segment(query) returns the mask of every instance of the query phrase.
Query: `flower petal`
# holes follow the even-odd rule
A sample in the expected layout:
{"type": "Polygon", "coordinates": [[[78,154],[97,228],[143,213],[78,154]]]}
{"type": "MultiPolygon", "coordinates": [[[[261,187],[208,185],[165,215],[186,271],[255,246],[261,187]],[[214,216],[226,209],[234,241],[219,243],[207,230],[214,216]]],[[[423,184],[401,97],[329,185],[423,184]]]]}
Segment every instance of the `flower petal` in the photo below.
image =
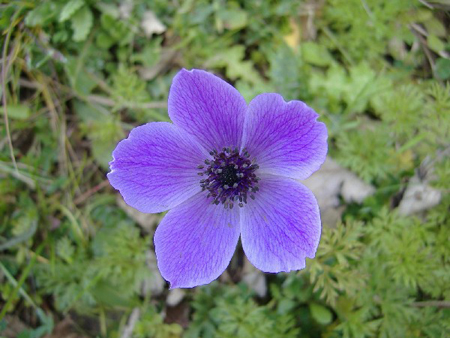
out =
{"type": "Polygon", "coordinates": [[[222,149],[224,147],[240,147],[244,121],[244,117],[247,105],[244,99],[234,87],[217,77],[207,72],[195,69],[190,71],[183,69],[174,77],[168,99],[168,110],[171,120],[177,125],[198,139],[199,143],[209,151],[222,149]]]}
{"type": "Polygon", "coordinates": [[[235,250],[238,240],[240,231],[239,220],[239,208],[226,209],[221,205],[211,204],[211,200],[206,197],[206,193],[200,193],[168,212],[156,230],[154,240],[158,266],[163,277],[171,283],[171,288],[188,288],[209,283],[220,276],[229,264],[235,250]]]}
{"type": "Polygon", "coordinates": [[[241,238],[244,251],[252,264],[262,271],[276,273],[282,271],[298,270],[305,267],[305,257],[314,258],[319,243],[321,231],[321,224],[318,204],[312,192],[300,183],[288,178],[266,175],[262,175],[259,187],[260,191],[255,194],[255,200],[250,200],[246,206],[241,210],[241,238]]]}
{"type": "Polygon", "coordinates": [[[318,115],[304,103],[300,101],[285,102],[279,94],[267,93],[256,96],[250,103],[246,116],[244,128],[243,145],[256,160],[261,172],[290,177],[298,179],[304,179],[320,168],[325,159],[327,152],[327,132],[325,124],[316,121],[318,115]]]}
{"type": "Polygon", "coordinates": [[[194,139],[185,132],[171,123],[157,122],[140,126],[132,130],[128,138],[119,143],[113,153],[113,160],[110,164],[111,172],[107,175],[112,186],[120,191],[126,203],[142,212],[151,213],[164,211],[181,203],[200,191],[200,186],[197,166],[203,162],[209,156],[194,139]]]}

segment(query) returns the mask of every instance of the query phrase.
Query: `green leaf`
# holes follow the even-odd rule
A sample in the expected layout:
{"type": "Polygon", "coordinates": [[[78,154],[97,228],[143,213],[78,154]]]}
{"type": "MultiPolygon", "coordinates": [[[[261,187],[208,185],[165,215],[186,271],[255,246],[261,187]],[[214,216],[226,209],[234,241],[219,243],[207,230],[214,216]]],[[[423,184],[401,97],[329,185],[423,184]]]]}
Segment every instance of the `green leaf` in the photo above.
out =
{"type": "Polygon", "coordinates": [[[283,298],[279,303],[277,308],[277,312],[280,314],[287,314],[291,312],[297,305],[297,303],[291,299],[283,298]]]}
{"type": "Polygon", "coordinates": [[[82,0],[71,0],[64,6],[60,14],[59,18],[59,22],[63,22],[69,19],[84,5],[84,1],[82,0]]]}
{"type": "Polygon", "coordinates": [[[73,57],[69,57],[65,65],[65,70],[70,82],[71,87],[78,93],[81,94],[86,95],[90,94],[93,89],[98,85],[87,73],[84,69],[83,59],[73,57]]]}
{"type": "Polygon", "coordinates": [[[107,34],[108,34],[117,42],[122,46],[131,41],[133,34],[129,27],[123,20],[119,20],[115,17],[108,14],[103,13],[100,18],[100,22],[101,26],[107,34]]]}
{"type": "Polygon", "coordinates": [[[427,39],[428,45],[430,49],[437,53],[438,53],[444,50],[445,49],[445,45],[443,41],[435,35],[431,34],[427,37],[427,39]]]}
{"type": "Polygon", "coordinates": [[[219,52],[214,57],[207,61],[207,67],[226,67],[226,71],[227,77],[233,80],[241,79],[246,81],[252,84],[256,84],[263,81],[253,66],[253,63],[250,61],[244,61],[245,48],[241,45],[236,45],[232,47],[219,52]]]}
{"type": "Polygon", "coordinates": [[[309,306],[311,313],[312,317],[319,323],[323,325],[326,325],[332,322],[333,316],[332,312],[326,307],[322,305],[315,303],[310,303],[309,306]]]}
{"type": "Polygon", "coordinates": [[[0,251],[6,250],[26,241],[32,237],[35,233],[37,229],[37,218],[35,210],[31,209],[26,215],[19,219],[18,224],[20,221],[23,229],[24,226],[28,227],[25,230],[16,236],[8,239],[6,242],[0,242],[0,251]]]}
{"type": "Polygon", "coordinates": [[[53,331],[54,326],[54,322],[52,317],[51,315],[47,315],[41,308],[37,308],[36,311],[38,317],[41,323],[40,327],[35,330],[40,333],[39,337],[45,334],[51,334],[53,331]]]}
{"type": "Polygon", "coordinates": [[[56,9],[55,3],[51,2],[44,2],[35,8],[26,15],[25,20],[25,24],[30,27],[39,26],[44,25],[52,20],[56,16],[58,12],[56,9]]]}
{"type": "MultiPolygon", "coordinates": [[[[10,26],[12,17],[14,16],[15,10],[15,6],[12,2],[9,6],[7,4],[6,7],[2,8],[2,14],[0,17],[0,30],[5,30],[10,26]]],[[[1,321],[0,323],[1,325],[1,321]]]]}
{"type": "Polygon", "coordinates": [[[74,31],[73,36],[73,40],[77,42],[84,41],[87,37],[92,27],[93,23],[93,15],[91,11],[86,5],[79,10],[77,12],[71,19],[71,23],[73,31],[74,31]]]}
{"type": "Polygon", "coordinates": [[[72,263],[74,254],[75,253],[75,249],[70,239],[66,236],[64,237],[63,237],[57,242],[56,247],[56,251],[57,255],[70,264],[72,263]]]}
{"type": "Polygon", "coordinates": [[[428,33],[431,34],[441,37],[445,38],[446,36],[446,29],[442,22],[435,17],[431,17],[430,19],[424,22],[424,24],[428,33]]]}
{"type": "Polygon", "coordinates": [[[101,32],[96,35],[96,45],[100,48],[104,49],[108,49],[115,43],[115,39],[111,37],[111,36],[104,32],[101,32]]]}
{"type": "Polygon", "coordinates": [[[439,58],[436,62],[436,66],[435,73],[436,71],[436,76],[442,80],[446,80],[450,79],[450,59],[443,58],[439,58]]]}
{"type": "Polygon", "coordinates": [[[101,107],[102,106],[89,105],[79,101],[75,101],[74,105],[74,109],[77,115],[83,122],[84,132],[91,142],[93,155],[94,159],[105,169],[109,169],[109,161],[111,161],[111,154],[118,142],[124,136],[119,120],[101,107]]]}
{"type": "Polygon", "coordinates": [[[111,155],[117,144],[124,136],[122,129],[120,125],[119,121],[110,118],[103,123],[95,123],[92,127],[92,132],[90,136],[92,144],[92,149],[93,155],[97,162],[105,169],[109,169],[109,163],[112,159],[112,155],[111,155]]]}
{"type": "Polygon", "coordinates": [[[235,85],[236,89],[240,92],[247,102],[249,102],[255,97],[260,94],[270,92],[275,92],[277,91],[271,82],[265,82],[263,81],[254,85],[247,82],[246,81],[238,80],[235,85]]]}
{"type": "Polygon", "coordinates": [[[115,19],[118,19],[120,15],[120,12],[118,6],[114,4],[111,4],[103,2],[99,2],[95,3],[95,6],[98,10],[104,14],[106,14],[115,19]]]}
{"type": "Polygon", "coordinates": [[[5,319],[2,319],[0,322],[0,332],[4,331],[7,327],[7,323],[6,323],[5,319]]]}
{"type": "Polygon", "coordinates": [[[106,305],[110,306],[129,307],[133,305],[132,299],[125,297],[123,293],[119,290],[106,282],[100,282],[92,288],[92,292],[97,301],[106,305]]]}
{"type": "Polygon", "coordinates": [[[270,64],[270,71],[269,75],[271,80],[275,87],[276,91],[282,95],[287,100],[298,99],[301,90],[299,66],[298,58],[290,47],[283,43],[275,52],[271,53],[269,60],[270,64]]]}
{"type": "Polygon", "coordinates": [[[301,44],[302,56],[304,61],[313,65],[320,66],[326,66],[330,65],[334,61],[331,55],[326,47],[317,43],[310,41],[306,41],[301,44]]]}
{"type": "Polygon", "coordinates": [[[248,20],[248,16],[246,12],[238,8],[234,8],[236,9],[227,9],[219,12],[218,16],[219,20],[223,21],[223,26],[227,29],[232,29],[230,30],[244,28],[247,24],[248,20]]]}
{"type": "MultiPolygon", "coordinates": [[[[17,104],[15,105],[8,105],[7,108],[7,113],[9,118],[14,119],[20,120],[24,120],[30,117],[31,113],[30,109],[27,105],[21,104],[17,104]]],[[[4,107],[0,107],[0,113],[4,115],[4,107]]]]}

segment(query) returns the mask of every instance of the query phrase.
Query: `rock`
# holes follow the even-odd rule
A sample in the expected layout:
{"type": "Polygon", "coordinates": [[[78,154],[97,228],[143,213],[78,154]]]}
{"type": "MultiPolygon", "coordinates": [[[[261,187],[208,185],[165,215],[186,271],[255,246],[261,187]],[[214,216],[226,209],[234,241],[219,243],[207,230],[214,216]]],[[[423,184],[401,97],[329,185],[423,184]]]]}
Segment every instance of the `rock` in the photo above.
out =
{"type": "Polygon", "coordinates": [[[119,6],[119,14],[121,18],[127,20],[131,17],[134,5],[133,0],[125,0],[121,2],[119,6]]]}
{"type": "Polygon", "coordinates": [[[156,16],[154,12],[150,11],[146,11],[143,15],[143,20],[142,18],[141,26],[144,31],[145,35],[150,38],[153,34],[160,34],[166,31],[166,27],[156,16]]]}
{"type": "Polygon", "coordinates": [[[244,258],[243,276],[242,281],[260,297],[265,297],[267,293],[267,285],[266,278],[264,273],[257,269],[249,262],[247,258],[244,258]]]}
{"type": "Polygon", "coordinates": [[[161,295],[164,289],[166,282],[162,277],[157,267],[155,254],[152,250],[148,250],[146,254],[147,254],[147,258],[146,263],[151,272],[151,276],[145,280],[144,280],[142,288],[142,294],[145,295],[149,292],[152,296],[156,296],[161,295]]]}
{"type": "Polygon", "coordinates": [[[166,300],[166,304],[169,306],[173,307],[178,305],[184,298],[186,293],[183,289],[174,289],[170,290],[166,300]]]}
{"type": "Polygon", "coordinates": [[[139,225],[148,233],[153,233],[157,223],[159,223],[161,218],[160,214],[149,214],[143,213],[127,205],[123,199],[121,195],[117,194],[117,203],[120,208],[125,211],[128,216],[132,219],[139,225]]]}
{"type": "Polygon", "coordinates": [[[345,207],[340,206],[339,195],[347,202],[352,203],[352,202],[361,203],[367,197],[371,195],[375,192],[375,188],[362,180],[350,171],[342,167],[333,160],[329,156],[320,169],[302,183],[312,190],[317,199],[320,209],[323,223],[329,226],[334,226],[340,218],[345,207]]]}
{"type": "Polygon", "coordinates": [[[403,215],[405,216],[424,211],[433,207],[440,203],[442,195],[440,191],[429,186],[426,179],[421,180],[416,173],[409,182],[398,208],[399,214],[403,215]]]}

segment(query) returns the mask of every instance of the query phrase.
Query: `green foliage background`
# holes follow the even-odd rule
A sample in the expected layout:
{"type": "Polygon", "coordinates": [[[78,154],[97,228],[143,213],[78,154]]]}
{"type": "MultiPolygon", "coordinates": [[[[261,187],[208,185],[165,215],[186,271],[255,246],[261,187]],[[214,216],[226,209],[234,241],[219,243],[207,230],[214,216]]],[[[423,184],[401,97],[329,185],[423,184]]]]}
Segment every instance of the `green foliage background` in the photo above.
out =
{"type": "Polygon", "coordinates": [[[220,0],[152,1],[31,0],[3,2],[0,6],[1,44],[2,48],[0,154],[0,338],[15,316],[28,326],[18,334],[20,338],[41,337],[52,332],[56,324],[68,316],[79,319],[74,330],[86,337],[121,337],[133,308],[141,312],[131,336],[137,338],[164,337],[449,337],[450,327],[450,151],[450,80],[449,2],[445,0],[342,0],[298,1],[282,0],[224,1],[220,0]],[[330,156],[375,187],[376,193],[361,204],[344,205],[346,209],[337,226],[325,226],[316,259],[308,261],[304,271],[266,276],[270,291],[261,299],[242,282],[238,252],[228,272],[233,278],[187,291],[176,317],[165,301],[168,290],[157,296],[142,287],[153,275],[147,264],[147,251],[152,249],[152,231],[145,231],[117,205],[116,194],[104,179],[113,148],[135,126],[151,121],[167,121],[166,100],[172,78],[181,67],[210,69],[235,85],[248,100],[261,92],[280,92],[287,100],[301,99],[317,110],[330,130],[330,156]],[[426,166],[432,185],[443,192],[441,204],[415,216],[402,216],[397,212],[398,201],[414,174],[422,175],[426,166]],[[143,28],[155,23],[148,10],[165,26],[151,34],[143,28]]]}

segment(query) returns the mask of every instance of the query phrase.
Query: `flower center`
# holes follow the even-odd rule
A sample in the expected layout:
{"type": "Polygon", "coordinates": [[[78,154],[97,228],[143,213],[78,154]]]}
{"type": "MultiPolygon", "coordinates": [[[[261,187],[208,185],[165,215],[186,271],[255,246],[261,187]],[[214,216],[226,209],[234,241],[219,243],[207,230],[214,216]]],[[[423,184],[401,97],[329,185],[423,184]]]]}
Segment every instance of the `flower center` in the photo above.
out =
{"type": "Polygon", "coordinates": [[[212,203],[217,205],[221,203],[226,208],[232,209],[235,203],[242,207],[246,204],[248,197],[255,199],[254,195],[259,189],[257,185],[259,179],[255,173],[259,166],[249,159],[249,153],[244,149],[240,154],[238,149],[223,148],[221,152],[214,150],[209,153],[214,159],[204,161],[205,165],[199,165],[198,168],[202,170],[197,174],[201,176],[206,176],[206,178],[200,180],[200,184],[202,191],[209,190],[208,196],[213,198],[212,203]]]}

